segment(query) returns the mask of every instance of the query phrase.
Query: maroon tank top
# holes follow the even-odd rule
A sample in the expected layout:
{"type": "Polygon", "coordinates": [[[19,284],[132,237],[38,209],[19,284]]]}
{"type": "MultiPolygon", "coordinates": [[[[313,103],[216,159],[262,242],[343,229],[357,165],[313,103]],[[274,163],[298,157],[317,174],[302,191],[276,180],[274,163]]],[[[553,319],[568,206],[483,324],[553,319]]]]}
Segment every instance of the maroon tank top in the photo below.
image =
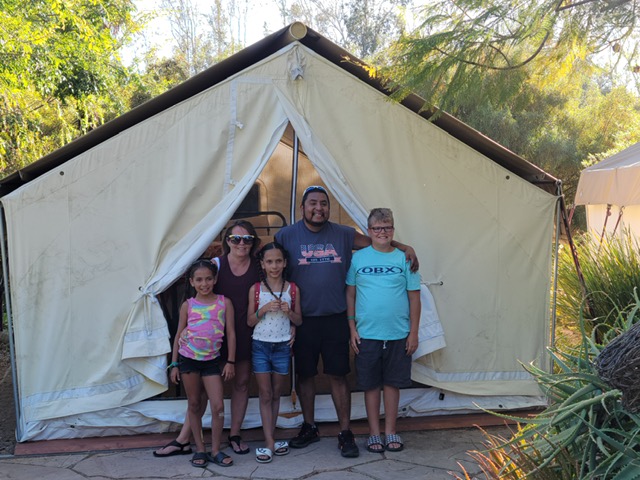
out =
{"type": "MultiPolygon", "coordinates": [[[[252,328],[248,326],[247,322],[248,308],[248,296],[251,286],[260,281],[258,270],[257,262],[254,258],[244,275],[238,276],[234,275],[230,267],[227,256],[219,257],[220,263],[220,268],[217,282],[214,289],[215,293],[223,295],[231,300],[234,308],[234,314],[236,338],[236,362],[250,360],[251,356],[252,328]]],[[[227,356],[227,351],[226,344],[223,344],[221,351],[221,357],[226,360],[227,356]]]]}

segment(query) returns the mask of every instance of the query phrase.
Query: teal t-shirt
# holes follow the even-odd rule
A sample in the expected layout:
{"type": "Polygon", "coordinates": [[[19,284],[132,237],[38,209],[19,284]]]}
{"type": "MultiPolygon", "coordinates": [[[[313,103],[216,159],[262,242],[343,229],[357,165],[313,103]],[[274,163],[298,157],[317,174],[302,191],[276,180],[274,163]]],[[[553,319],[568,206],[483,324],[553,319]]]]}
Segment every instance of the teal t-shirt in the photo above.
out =
{"type": "Polygon", "coordinates": [[[397,340],[406,338],[410,330],[408,291],[420,290],[420,274],[410,272],[410,264],[406,261],[404,253],[397,249],[387,253],[378,251],[371,246],[354,253],[346,281],[347,285],[356,286],[356,327],[360,338],[379,340],[397,340]]]}

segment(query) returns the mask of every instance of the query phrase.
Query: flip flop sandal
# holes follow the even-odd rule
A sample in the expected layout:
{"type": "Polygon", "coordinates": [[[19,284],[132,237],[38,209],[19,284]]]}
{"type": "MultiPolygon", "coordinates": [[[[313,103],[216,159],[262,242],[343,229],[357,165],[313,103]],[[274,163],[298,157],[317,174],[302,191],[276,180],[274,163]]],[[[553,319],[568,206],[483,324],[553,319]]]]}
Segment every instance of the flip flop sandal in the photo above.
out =
{"type": "Polygon", "coordinates": [[[400,436],[400,435],[395,434],[391,434],[386,436],[386,445],[385,449],[390,452],[398,452],[404,449],[404,445],[400,436]],[[391,446],[391,444],[397,444],[400,446],[391,446]]]}
{"type": "Polygon", "coordinates": [[[242,440],[241,436],[239,435],[235,435],[233,436],[229,436],[228,439],[229,444],[235,454],[241,454],[239,455],[247,454],[250,452],[250,448],[248,447],[244,449],[241,448],[242,440]],[[237,448],[234,447],[234,443],[236,444],[237,448]]]}
{"type": "Polygon", "coordinates": [[[280,456],[287,455],[290,451],[289,446],[287,441],[277,441],[279,442],[275,442],[274,449],[274,453],[276,456],[280,456]]]}
{"type": "Polygon", "coordinates": [[[268,463],[272,461],[272,457],[273,455],[272,451],[268,448],[264,447],[266,448],[257,448],[256,451],[256,461],[259,463],[268,463]]]}
{"type": "Polygon", "coordinates": [[[229,467],[233,465],[233,461],[232,458],[221,451],[219,451],[215,456],[209,455],[207,455],[209,461],[221,467],[229,467]],[[225,463],[226,459],[231,459],[231,461],[225,463]]]}
{"type": "Polygon", "coordinates": [[[174,440],[162,447],[161,450],[170,447],[175,447],[179,450],[174,450],[168,453],[157,453],[157,451],[153,451],[153,456],[161,458],[164,457],[168,457],[178,455],[191,454],[192,450],[190,447],[190,442],[183,444],[180,443],[176,440],[174,440]]]}
{"type": "Polygon", "coordinates": [[[191,462],[192,466],[199,468],[205,468],[208,464],[209,460],[208,455],[204,452],[196,452],[193,456],[190,462],[191,462]]]}
{"type": "Polygon", "coordinates": [[[385,446],[382,440],[380,435],[370,435],[367,441],[366,449],[370,452],[375,453],[384,453],[385,449],[385,446]]]}

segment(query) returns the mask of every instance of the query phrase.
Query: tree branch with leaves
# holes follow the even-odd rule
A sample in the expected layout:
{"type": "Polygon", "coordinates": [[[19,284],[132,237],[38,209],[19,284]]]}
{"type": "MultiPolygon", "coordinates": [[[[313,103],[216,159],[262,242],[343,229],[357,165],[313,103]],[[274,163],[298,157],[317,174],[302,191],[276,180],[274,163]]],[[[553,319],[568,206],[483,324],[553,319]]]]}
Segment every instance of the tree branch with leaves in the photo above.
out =
{"type": "MultiPolygon", "coordinates": [[[[538,3],[525,0],[490,1],[464,0],[446,0],[425,6],[421,12],[422,21],[414,32],[401,38],[393,48],[391,56],[395,61],[390,76],[410,89],[420,91],[432,105],[436,103],[445,110],[455,103],[455,92],[478,80],[478,75],[487,70],[511,71],[523,68],[535,62],[543,68],[546,64],[570,59],[598,62],[597,55],[605,51],[620,57],[637,47],[637,39],[634,35],[640,6],[632,0],[589,0],[574,2],[562,0],[546,0],[538,3]]],[[[631,73],[636,65],[629,65],[628,69],[631,73]]]]}

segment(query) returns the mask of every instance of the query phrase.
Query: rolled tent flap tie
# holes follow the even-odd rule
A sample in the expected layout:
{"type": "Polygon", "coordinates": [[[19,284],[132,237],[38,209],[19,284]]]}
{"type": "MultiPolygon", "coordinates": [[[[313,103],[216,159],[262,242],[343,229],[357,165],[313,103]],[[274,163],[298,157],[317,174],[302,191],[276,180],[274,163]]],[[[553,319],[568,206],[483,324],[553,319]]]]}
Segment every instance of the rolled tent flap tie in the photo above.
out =
{"type": "Polygon", "coordinates": [[[167,324],[159,304],[153,293],[145,291],[136,302],[127,321],[126,332],[124,336],[122,348],[122,361],[148,379],[164,387],[167,387],[166,362],[166,355],[170,350],[168,335],[167,324]]]}

